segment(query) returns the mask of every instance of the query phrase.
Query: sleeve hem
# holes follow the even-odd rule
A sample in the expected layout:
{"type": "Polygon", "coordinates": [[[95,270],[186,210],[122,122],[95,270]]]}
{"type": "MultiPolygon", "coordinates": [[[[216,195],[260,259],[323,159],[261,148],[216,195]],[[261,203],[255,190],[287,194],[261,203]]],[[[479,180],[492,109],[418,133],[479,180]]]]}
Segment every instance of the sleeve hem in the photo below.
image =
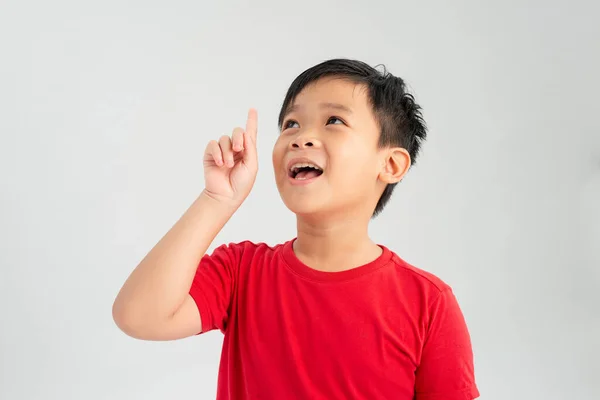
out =
{"type": "Polygon", "coordinates": [[[208,327],[212,325],[212,321],[210,317],[208,306],[203,294],[197,289],[192,286],[189,293],[192,298],[196,304],[199,312],[201,324],[201,330],[195,335],[199,335],[208,331],[208,327]]]}
{"type": "Polygon", "coordinates": [[[452,394],[446,393],[430,393],[432,394],[424,393],[416,393],[416,400],[474,400],[479,398],[480,394],[478,389],[476,385],[474,385],[469,388],[463,390],[452,392],[452,394]]]}

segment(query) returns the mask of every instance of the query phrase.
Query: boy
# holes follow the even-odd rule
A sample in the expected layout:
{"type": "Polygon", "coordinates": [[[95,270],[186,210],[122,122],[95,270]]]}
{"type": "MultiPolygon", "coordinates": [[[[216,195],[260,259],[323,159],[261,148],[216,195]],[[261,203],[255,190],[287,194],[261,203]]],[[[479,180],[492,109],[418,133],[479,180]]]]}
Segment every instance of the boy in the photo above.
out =
{"type": "Polygon", "coordinates": [[[479,395],[474,379],[471,343],[465,321],[450,287],[435,276],[411,266],[392,251],[371,241],[367,232],[370,219],[382,211],[393,190],[414,163],[427,132],[419,108],[401,80],[358,61],[339,59],[326,61],[302,73],[290,86],[279,115],[280,133],[271,155],[278,189],[286,206],[297,215],[297,238],[273,247],[248,241],[217,247],[211,255],[205,254],[212,241],[249,194],[257,173],[257,116],[254,110],[249,111],[246,129],[236,128],[231,135],[209,143],[204,154],[205,188],[197,200],[132,273],[114,302],[113,313],[116,324],[129,336],[149,340],[171,340],[219,329],[225,334],[218,383],[217,399],[385,399],[472,400],[479,395]]]}

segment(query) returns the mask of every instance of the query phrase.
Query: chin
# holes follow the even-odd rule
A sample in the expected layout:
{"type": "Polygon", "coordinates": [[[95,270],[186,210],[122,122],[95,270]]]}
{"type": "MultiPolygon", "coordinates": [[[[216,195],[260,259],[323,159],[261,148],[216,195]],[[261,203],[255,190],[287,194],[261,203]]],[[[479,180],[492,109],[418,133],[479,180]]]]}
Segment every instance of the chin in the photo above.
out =
{"type": "Polygon", "coordinates": [[[293,200],[287,200],[283,198],[284,203],[288,209],[297,215],[309,215],[313,214],[318,213],[323,210],[323,207],[317,204],[310,204],[315,202],[307,201],[301,201],[301,199],[297,198],[293,200]]]}
{"type": "Polygon", "coordinates": [[[375,203],[370,207],[370,203],[364,199],[360,199],[355,202],[338,202],[331,198],[327,199],[323,196],[304,196],[295,194],[279,192],[286,207],[298,217],[307,217],[312,220],[320,222],[333,218],[334,219],[362,219],[362,216],[366,216],[367,221],[371,218],[375,203]]]}
{"type": "Polygon", "coordinates": [[[301,216],[317,215],[326,211],[327,207],[322,198],[315,198],[315,196],[305,196],[294,194],[290,194],[280,193],[282,199],[287,208],[295,214],[301,216]]]}

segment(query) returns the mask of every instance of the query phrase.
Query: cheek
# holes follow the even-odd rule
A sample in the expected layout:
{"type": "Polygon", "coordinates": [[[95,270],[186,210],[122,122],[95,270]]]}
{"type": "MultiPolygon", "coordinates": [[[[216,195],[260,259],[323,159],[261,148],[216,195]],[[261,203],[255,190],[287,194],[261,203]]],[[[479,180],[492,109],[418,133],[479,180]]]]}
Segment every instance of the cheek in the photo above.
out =
{"type": "Polygon", "coordinates": [[[277,174],[281,168],[280,169],[282,161],[283,163],[283,158],[285,154],[285,148],[286,148],[284,143],[278,139],[274,145],[272,153],[272,161],[275,172],[277,174]]]}
{"type": "Polygon", "coordinates": [[[281,144],[279,138],[275,143],[273,147],[272,154],[272,158],[274,163],[275,163],[277,159],[281,158],[281,144]]]}
{"type": "Polygon", "coordinates": [[[335,158],[335,180],[347,186],[356,188],[358,186],[369,185],[377,179],[379,160],[376,153],[368,144],[361,142],[352,143],[348,142],[337,147],[335,152],[330,156],[335,158]]]}

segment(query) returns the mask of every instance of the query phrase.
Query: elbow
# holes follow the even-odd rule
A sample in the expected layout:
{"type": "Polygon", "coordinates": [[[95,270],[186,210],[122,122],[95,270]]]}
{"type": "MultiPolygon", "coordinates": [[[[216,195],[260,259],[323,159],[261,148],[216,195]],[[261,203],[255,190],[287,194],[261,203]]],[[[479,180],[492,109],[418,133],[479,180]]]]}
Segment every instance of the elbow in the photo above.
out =
{"type": "Polygon", "coordinates": [[[114,322],[119,329],[128,336],[135,339],[144,340],[155,340],[157,327],[163,326],[150,314],[146,313],[138,308],[134,307],[130,304],[123,304],[118,300],[113,304],[112,311],[112,317],[114,322]]]}
{"type": "Polygon", "coordinates": [[[139,324],[136,323],[136,319],[133,312],[117,298],[113,304],[112,311],[112,317],[114,322],[119,329],[128,336],[136,338],[139,337],[139,324]]]}
{"type": "Polygon", "coordinates": [[[112,307],[112,316],[113,320],[116,325],[121,331],[125,331],[128,325],[127,322],[127,318],[122,306],[119,302],[118,300],[115,300],[112,307]]]}

